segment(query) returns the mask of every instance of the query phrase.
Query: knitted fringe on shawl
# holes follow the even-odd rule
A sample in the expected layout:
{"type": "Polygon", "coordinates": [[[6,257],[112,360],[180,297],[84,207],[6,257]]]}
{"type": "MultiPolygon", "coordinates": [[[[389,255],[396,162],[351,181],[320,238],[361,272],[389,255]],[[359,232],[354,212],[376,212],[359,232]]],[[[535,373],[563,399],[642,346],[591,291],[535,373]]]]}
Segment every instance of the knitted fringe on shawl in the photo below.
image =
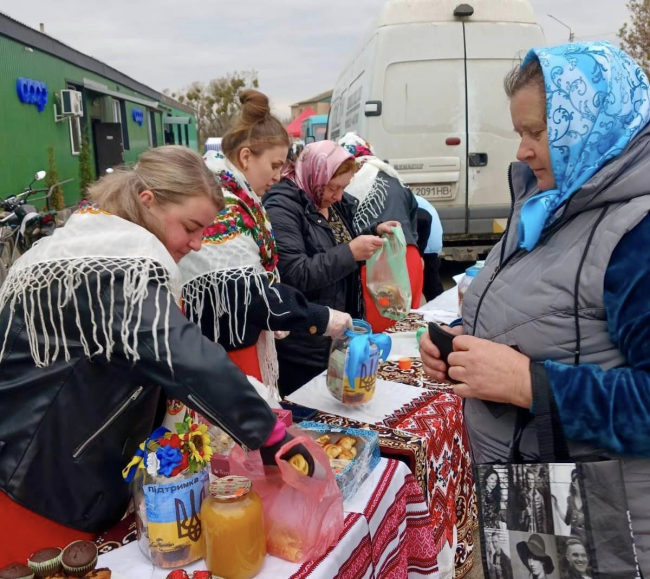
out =
{"type": "MultiPolygon", "coordinates": [[[[195,278],[186,283],[183,288],[183,300],[186,315],[191,322],[201,325],[205,304],[209,303],[214,313],[213,333],[215,341],[219,340],[220,332],[219,320],[225,315],[229,322],[229,342],[235,346],[243,344],[248,318],[248,307],[252,302],[253,297],[252,288],[256,287],[257,293],[263,299],[267,309],[267,327],[269,327],[271,316],[284,315],[273,313],[266,296],[264,280],[275,279],[274,275],[255,267],[215,271],[195,278]],[[238,284],[240,280],[244,281],[243,296],[238,284]],[[234,286],[234,294],[231,299],[228,288],[234,286]],[[243,315],[241,315],[238,306],[243,306],[243,315]]],[[[263,380],[275,398],[280,401],[278,385],[279,371],[274,335],[272,331],[262,331],[257,344],[258,357],[263,380]]],[[[281,296],[273,286],[269,285],[269,290],[274,292],[281,303],[281,296]]]]}
{"type": "Polygon", "coordinates": [[[172,364],[169,343],[169,316],[172,305],[174,289],[160,264],[151,258],[139,257],[101,258],[87,257],[78,259],[43,261],[23,268],[15,267],[11,269],[5,282],[0,289],[0,312],[9,309],[9,319],[0,350],[0,361],[3,360],[16,310],[23,314],[32,357],[38,367],[45,367],[56,361],[62,351],[66,361],[70,361],[64,316],[70,329],[70,319],[73,314],[78,335],[70,338],[81,343],[87,357],[103,355],[110,361],[115,346],[114,323],[120,324],[119,346],[128,360],[136,363],[140,358],[138,351],[138,332],[142,321],[143,305],[154,286],[156,311],[152,327],[152,335],[156,360],[160,359],[159,329],[164,329],[165,358],[171,370],[172,364]],[[121,298],[124,307],[115,309],[116,290],[115,283],[118,276],[122,285],[121,298]],[[89,307],[80,311],[78,299],[83,293],[87,296],[89,307]]]}
{"type": "Polygon", "coordinates": [[[373,222],[380,217],[385,207],[388,195],[388,189],[387,191],[388,182],[380,176],[377,175],[368,194],[360,203],[354,218],[353,224],[357,232],[361,231],[373,222]]]}

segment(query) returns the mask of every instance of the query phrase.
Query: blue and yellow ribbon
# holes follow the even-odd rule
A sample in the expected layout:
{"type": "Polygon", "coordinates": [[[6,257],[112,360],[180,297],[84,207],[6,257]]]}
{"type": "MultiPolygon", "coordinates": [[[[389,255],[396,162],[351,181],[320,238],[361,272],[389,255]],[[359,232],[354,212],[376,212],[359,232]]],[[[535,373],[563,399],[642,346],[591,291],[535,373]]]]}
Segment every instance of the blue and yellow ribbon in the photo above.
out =
{"type": "Polygon", "coordinates": [[[123,469],[122,474],[126,482],[131,482],[135,476],[138,469],[146,469],[147,465],[146,456],[149,449],[149,444],[164,436],[167,433],[171,431],[164,427],[160,427],[154,431],[148,439],[141,443],[134,456],[127,466],[123,469]]]}

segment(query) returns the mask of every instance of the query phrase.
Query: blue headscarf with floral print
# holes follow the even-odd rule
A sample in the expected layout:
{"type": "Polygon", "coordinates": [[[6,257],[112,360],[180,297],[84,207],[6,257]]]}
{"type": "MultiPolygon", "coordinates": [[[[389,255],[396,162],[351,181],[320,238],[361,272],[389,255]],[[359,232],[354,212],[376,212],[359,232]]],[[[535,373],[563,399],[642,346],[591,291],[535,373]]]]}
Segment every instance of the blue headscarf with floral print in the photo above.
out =
{"type": "Polygon", "coordinates": [[[548,142],[555,181],[555,189],[538,193],[523,205],[518,228],[519,246],[529,252],[536,246],[546,225],[551,221],[559,208],[609,161],[619,155],[650,120],[650,104],[649,81],[642,69],[629,55],[608,42],[574,43],[553,47],[531,49],[522,62],[523,68],[537,58],[543,70],[546,94],[548,142]]]}

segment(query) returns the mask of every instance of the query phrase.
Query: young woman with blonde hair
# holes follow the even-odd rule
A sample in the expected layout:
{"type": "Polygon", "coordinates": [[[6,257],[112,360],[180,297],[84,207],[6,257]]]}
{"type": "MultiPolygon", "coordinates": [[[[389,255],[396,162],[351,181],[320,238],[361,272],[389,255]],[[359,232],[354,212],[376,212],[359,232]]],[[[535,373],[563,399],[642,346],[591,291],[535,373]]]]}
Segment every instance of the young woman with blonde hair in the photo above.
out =
{"type": "Polygon", "coordinates": [[[0,568],[14,561],[23,561],[37,549],[64,545],[77,538],[90,538],[117,522],[126,510],[130,493],[120,474],[141,442],[153,431],[162,394],[179,399],[223,428],[240,444],[250,449],[261,448],[268,463],[286,434],[265,401],[259,397],[244,375],[229,361],[222,348],[203,337],[199,328],[184,317],[178,306],[182,284],[176,261],[201,247],[202,232],[224,205],[221,190],[199,155],[182,147],[168,146],[145,152],[132,170],[120,170],[101,179],[88,190],[93,205],[85,204],[54,235],[41,241],[15,263],[0,291],[0,510],[2,514],[0,568]]]}

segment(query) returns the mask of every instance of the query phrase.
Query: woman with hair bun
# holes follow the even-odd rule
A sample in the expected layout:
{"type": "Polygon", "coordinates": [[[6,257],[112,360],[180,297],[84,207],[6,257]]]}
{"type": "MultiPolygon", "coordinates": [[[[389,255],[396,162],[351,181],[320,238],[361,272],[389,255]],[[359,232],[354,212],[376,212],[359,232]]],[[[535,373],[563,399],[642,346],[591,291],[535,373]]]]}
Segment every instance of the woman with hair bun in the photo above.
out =
{"type": "Polygon", "coordinates": [[[245,90],[241,96],[241,111],[233,126],[222,139],[222,152],[208,152],[203,159],[223,188],[226,205],[212,225],[205,229],[200,251],[185,258],[180,264],[184,279],[183,296],[186,315],[201,326],[204,335],[224,346],[233,361],[246,373],[264,382],[277,398],[278,365],[273,333],[290,331],[294,334],[337,336],[351,324],[351,316],[324,306],[309,303],[298,290],[280,283],[277,267],[278,257],[275,240],[270,221],[260,199],[274,183],[279,182],[291,142],[281,122],[271,114],[268,98],[257,90],[245,90]]]}

